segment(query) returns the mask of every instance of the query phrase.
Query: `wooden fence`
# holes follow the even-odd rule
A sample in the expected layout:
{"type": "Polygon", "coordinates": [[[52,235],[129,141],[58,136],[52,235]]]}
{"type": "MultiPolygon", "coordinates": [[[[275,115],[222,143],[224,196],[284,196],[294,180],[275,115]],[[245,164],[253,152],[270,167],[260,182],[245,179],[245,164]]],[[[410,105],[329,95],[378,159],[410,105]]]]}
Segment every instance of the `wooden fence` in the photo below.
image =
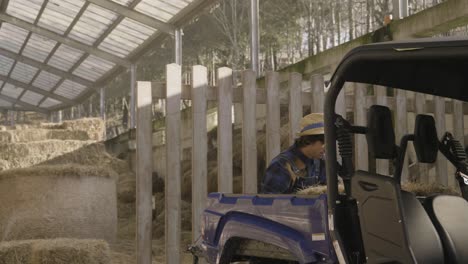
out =
{"type": "MultiPolygon", "coordinates": [[[[207,195],[207,101],[217,101],[218,123],[218,150],[218,191],[229,193],[233,191],[233,147],[233,143],[232,116],[233,103],[242,103],[242,184],[244,193],[257,193],[257,187],[256,110],[258,105],[266,105],[266,151],[267,163],[280,152],[280,105],[289,105],[289,142],[293,142],[305,106],[310,108],[312,112],[322,112],[325,92],[324,77],[319,75],[305,77],[297,73],[290,73],[286,83],[281,83],[277,72],[268,72],[266,76],[265,87],[257,87],[255,73],[248,70],[243,72],[241,86],[235,87],[232,83],[232,70],[228,68],[220,68],[217,72],[217,86],[213,87],[208,85],[207,69],[202,66],[193,66],[191,75],[191,85],[183,85],[180,66],[172,64],[167,66],[166,86],[157,83],[137,82],[137,90],[153,90],[147,96],[157,99],[166,99],[166,180],[166,248],[167,264],[180,263],[181,183],[181,123],[180,110],[181,100],[191,100],[192,116],[192,236],[195,241],[200,236],[200,222],[207,195]],[[152,89],[147,89],[148,85],[152,85],[152,89]]],[[[355,125],[366,125],[366,111],[373,104],[387,105],[393,111],[397,143],[404,135],[413,130],[414,114],[425,113],[433,113],[440,137],[447,129],[445,121],[449,120],[453,125],[451,129],[456,138],[463,142],[464,134],[464,114],[467,114],[462,102],[436,97],[428,96],[363,84],[352,83],[346,85],[339,98],[337,112],[352,119],[355,125]]],[[[391,170],[390,161],[382,160],[374,161],[370,159],[367,150],[367,143],[363,135],[355,135],[355,165],[357,169],[367,170],[373,166],[378,173],[389,174],[391,170]]],[[[436,182],[446,185],[454,185],[455,183],[446,160],[440,154],[433,173],[429,174],[430,166],[419,164],[418,169],[422,182],[436,182]]],[[[141,143],[137,147],[137,154],[146,155],[145,140],[136,140],[141,143]]],[[[149,177],[147,172],[137,173],[137,186],[144,188],[142,177],[149,177]]],[[[408,180],[409,167],[407,158],[403,179],[408,180]]],[[[151,139],[151,135],[136,134],[141,137],[151,139]]],[[[139,94],[138,99],[146,97],[139,94]]],[[[141,230],[141,232],[150,232],[150,230],[141,230]]],[[[139,120],[145,123],[149,120],[139,120]]]]}

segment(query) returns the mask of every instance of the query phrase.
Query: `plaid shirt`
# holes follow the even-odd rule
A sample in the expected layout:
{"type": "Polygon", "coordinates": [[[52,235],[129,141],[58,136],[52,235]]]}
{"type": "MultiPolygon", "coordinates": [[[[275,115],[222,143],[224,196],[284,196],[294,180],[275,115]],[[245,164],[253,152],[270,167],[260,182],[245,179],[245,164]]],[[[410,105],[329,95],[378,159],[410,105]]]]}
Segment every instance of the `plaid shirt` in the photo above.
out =
{"type": "Polygon", "coordinates": [[[308,158],[293,145],[273,159],[267,169],[261,187],[261,193],[270,194],[290,194],[314,185],[322,185],[326,184],[326,178],[324,162],[323,160],[311,159],[308,158]]]}

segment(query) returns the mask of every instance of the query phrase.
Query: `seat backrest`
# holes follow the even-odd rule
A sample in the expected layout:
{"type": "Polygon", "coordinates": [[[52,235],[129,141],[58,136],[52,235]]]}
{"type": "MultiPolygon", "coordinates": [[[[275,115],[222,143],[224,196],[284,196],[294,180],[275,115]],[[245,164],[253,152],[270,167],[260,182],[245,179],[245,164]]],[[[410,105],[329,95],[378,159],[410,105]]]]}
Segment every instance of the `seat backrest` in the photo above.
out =
{"type": "Polygon", "coordinates": [[[426,199],[424,205],[436,228],[442,241],[445,253],[446,263],[468,263],[468,250],[466,250],[468,243],[468,202],[461,197],[448,195],[437,195],[426,199]]]}
{"type": "Polygon", "coordinates": [[[351,178],[351,196],[357,200],[363,242],[368,263],[443,263],[443,249],[436,230],[421,204],[416,200],[415,196],[409,193],[402,193],[398,183],[391,177],[359,171],[351,178]],[[420,236],[421,232],[425,234],[420,236]]]}
{"type": "Polygon", "coordinates": [[[414,194],[408,192],[402,191],[401,196],[403,209],[410,248],[417,263],[432,264],[444,263],[444,254],[442,242],[435,227],[420,201],[417,200],[414,194]]]}

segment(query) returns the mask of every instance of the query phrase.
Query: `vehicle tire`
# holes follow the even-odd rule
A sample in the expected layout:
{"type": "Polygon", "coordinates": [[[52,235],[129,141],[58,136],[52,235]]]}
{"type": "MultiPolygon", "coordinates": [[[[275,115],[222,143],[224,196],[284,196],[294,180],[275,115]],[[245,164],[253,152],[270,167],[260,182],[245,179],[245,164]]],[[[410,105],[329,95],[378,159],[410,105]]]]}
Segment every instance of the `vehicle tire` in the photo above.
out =
{"type": "Polygon", "coordinates": [[[224,246],[219,263],[220,264],[230,264],[233,259],[235,253],[239,245],[239,240],[234,238],[229,240],[228,240],[224,246]]]}

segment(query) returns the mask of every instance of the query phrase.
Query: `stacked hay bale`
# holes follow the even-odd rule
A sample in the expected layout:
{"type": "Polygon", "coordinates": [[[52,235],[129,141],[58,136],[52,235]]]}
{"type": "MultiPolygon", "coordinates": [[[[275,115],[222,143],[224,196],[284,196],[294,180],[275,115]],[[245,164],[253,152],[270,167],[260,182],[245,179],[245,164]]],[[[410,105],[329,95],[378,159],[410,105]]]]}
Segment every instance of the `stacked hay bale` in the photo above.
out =
{"type": "Polygon", "coordinates": [[[108,244],[101,240],[87,240],[65,239],[55,239],[51,240],[29,240],[6,242],[0,242],[0,264],[23,264],[25,263],[38,264],[110,264],[110,253],[108,244]]]}
{"type": "Polygon", "coordinates": [[[103,138],[104,124],[99,118],[75,121],[68,121],[61,124],[42,124],[37,127],[21,127],[21,129],[0,131],[0,171],[0,204],[0,247],[0,263],[46,263],[50,264],[61,263],[110,263],[110,253],[108,243],[115,241],[117,230],[117,196],[116,183],[120,173],[128,173],[128,167],[125,162],[115,159],[106,152],[103,143],[95,143],[103,138]],[[70,238],[67,240],[53,240],[56,238],[70,238]],[[88,239],[100,239],[98,242],[88,239]]]}
{"type": "Polygon", "coordinates": [[[66,237],[71,238],[97,238],[111,241],[115,239],[117,228],[117,218],[115,172],[104,167],[68,164],[56,166],[44,165],[20,169],[8,170],[0,173],[0,201],[4,204],[0,208],[0,237],[2,241],[66,237]]]}

